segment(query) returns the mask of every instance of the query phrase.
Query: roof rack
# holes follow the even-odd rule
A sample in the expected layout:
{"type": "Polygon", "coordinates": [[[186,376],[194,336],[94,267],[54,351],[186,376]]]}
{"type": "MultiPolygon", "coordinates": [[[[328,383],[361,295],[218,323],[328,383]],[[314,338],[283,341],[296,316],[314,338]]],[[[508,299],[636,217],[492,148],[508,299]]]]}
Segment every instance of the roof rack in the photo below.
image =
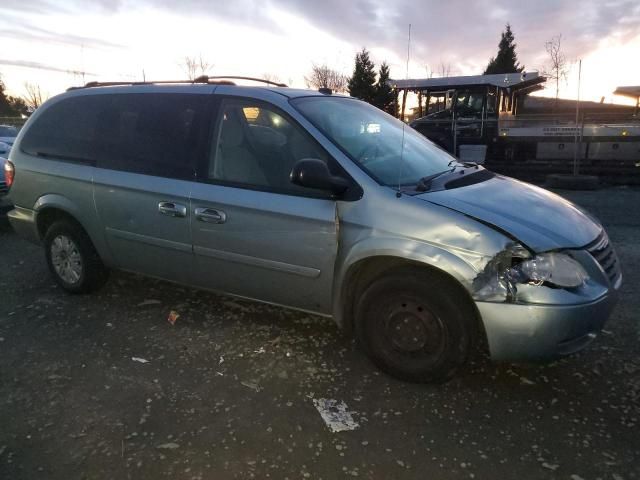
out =
{"type": "Polygon", "coordinates": [[[270,85],[281,87],[289,87],[286,84],[260,78],[243,76],[208,76],[204,75],[195,79],[194,82],[198,82],[207,83],[213,80],[244,80],[253,81],[270,85]]]}
{"type": "Polygon", "coordinates": [[[94,81],[86,83],[84,86],[74,87],[69,87],[67,91],[86,88],[113,86],[131,86],[144,85],[167,84],[203,84],[226,85],[237,85],[231,80],[246,80],[258,82],[280,87],[287,87],[286,84],[258,78],[241,76],[208,76],[204,75],[191,80],[172,80],[150,81],[114,81],[104,82],[94,81]]]}

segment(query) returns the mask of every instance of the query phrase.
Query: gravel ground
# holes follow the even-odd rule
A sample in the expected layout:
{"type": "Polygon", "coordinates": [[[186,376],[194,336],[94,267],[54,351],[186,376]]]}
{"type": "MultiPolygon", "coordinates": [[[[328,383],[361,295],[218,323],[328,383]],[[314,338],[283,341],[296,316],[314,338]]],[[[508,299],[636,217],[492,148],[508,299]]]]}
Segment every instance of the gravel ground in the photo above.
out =
{"type": "Polygon", "coordinates": [[[593,212],[604,222],[622,260],[625,278],[620,301],[602,335],[584,352],[546,366],[495,365],[480,353],[456,379],[442,386],[405,384],[378,372],[336,328],[330,320],[219,296],[118,272],[98,294],[70,297],[50,280],[40,248],[20,240],[5,223],[0,230],[0,479],[142,478],[215,479],[273,478],[278,479],[392,478],[485,479],[640,479],[640,332],[638,324],[640,273],[640,190],[619,188],[583,193],[560,192],[593,212]],[[334,399],[345,404],[356,429],[332,433],[314,405],[320,399],[334,399]],[[172,309],[180,314],[174,326],[166,320],[172,309]]]}

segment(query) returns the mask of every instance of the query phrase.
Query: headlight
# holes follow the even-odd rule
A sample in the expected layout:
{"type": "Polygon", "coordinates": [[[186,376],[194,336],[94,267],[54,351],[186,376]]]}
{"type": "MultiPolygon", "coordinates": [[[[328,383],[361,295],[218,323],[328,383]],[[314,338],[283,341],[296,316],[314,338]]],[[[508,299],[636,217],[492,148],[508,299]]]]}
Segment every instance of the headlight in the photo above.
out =
{"type": "Polygon", "coordinates": [[[570,288],[581,286],[589,277],[588,274],[581,265],[568,255],[560,252],[539,254],[529,260],[523,261],[512,268],[511,277],[518,283],[525,283],[541,285],[546,282],[559,287],[570,288]]]}
{"type": "Polygon", "coordinates": [[[519,244],[512,244],[489,261],[481,273],[473,280],[474,298],[487,301],[513,301],[517,293],[518,285],[535,285],[540,286],[545,284],[562,288],[574,288],[580,286],[590,277],[584,268],[576,261],[565,253],[553,252],[544,253],[533,256],[519,244]]]}

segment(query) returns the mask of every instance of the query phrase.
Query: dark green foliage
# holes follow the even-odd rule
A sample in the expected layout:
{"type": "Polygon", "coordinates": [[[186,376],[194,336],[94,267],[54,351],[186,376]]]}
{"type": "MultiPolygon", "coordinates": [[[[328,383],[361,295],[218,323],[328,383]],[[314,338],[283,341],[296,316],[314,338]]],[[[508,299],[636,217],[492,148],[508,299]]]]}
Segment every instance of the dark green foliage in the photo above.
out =
{"type": "Polygon", "coordinates": [[[497,56],[491,58],[484,73],[485,74],[517,73],[524,71],[524,66],[519,64],[515,50],[516,46],[515,39],[509,24],[507,24],[505,30],[501,35],[501,39],[499,43],[497,56]]]}
{"type": "Polygon", "coordinates": [[[25,104],[24,100],[18,97],[12,97],[7,95],[5,91],[6,88],[4,82],[0,79],[0,116],[17,116],[28,113],[26,104],[25,104]]]}
{"type": "Polygon", "coordinates": [[[375,66],[369,57],[369,53],[364,47],[362,51],[356,54],[354,71],[352,76],[349,80],[348,86],[348,90],[351,96],[373,104],[376,96],[376,79],[375,66]]]}
{"type": "Polygon", "coordinates": [[[380,66],[375,94],[374,105],[386,112],[393,115],[394,113],[395,96],[391,87],[388,83],[390,72],[388,64],[384,61],[380,66]]]}

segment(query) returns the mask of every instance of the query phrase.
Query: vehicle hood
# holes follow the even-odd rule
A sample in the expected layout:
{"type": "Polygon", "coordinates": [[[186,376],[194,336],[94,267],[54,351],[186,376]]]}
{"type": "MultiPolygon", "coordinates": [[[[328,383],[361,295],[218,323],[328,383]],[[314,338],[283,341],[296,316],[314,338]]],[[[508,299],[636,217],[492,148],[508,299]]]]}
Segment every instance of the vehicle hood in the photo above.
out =
{"type": "Polygon", "coordinates": [[[538,252],[562,248],[573,248],[582,247],[591,242],[601,233],[602,227],[597,220],[570,202],[553,193],[538,187],[506,177],[498,175],[483,182],[463,187],[420,194],[418,198],[454,210],[505,231],[531,249],[538,252]]]}

